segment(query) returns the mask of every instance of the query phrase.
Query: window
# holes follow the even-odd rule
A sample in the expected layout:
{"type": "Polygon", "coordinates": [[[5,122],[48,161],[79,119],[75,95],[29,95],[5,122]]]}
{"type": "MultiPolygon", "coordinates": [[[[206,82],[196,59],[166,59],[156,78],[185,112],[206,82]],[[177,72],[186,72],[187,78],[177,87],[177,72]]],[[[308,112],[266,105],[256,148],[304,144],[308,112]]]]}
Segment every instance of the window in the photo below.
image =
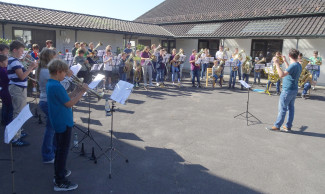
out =
{"type": "Polygon", "coordinates": [[[252,40],[251,55],[253,58],[258,57],[261,52],[263,56],[267,58],[266,59],[267,63],[271,62],[272,58],[275,54],[275,52],[279,51],[282,52],[283,44],[283,40],[252,40]]]}
{"type": "Polygon", "coordinates": [[[259,21],[257,22],[252,22],[248,23],[245,27],[241,32],[279,32],[283,29],[287,22],[288,21],[259,21]]]}
{"type": "Polygon", "coordinates": [[[161,45],[162,47],[166,49],[167,53],[171,53],[172,49],[176,48],[176,41],[174,40],[162,40],[161,45]]]}
{"type": "Polygon", "coordinates": [[[188,34],[210,34],[215,32],[222,24],[199,24],[201,25],[196,25],[191,29],[186,33],[188,34]]]}
{"type": "Polygon", "coordinates": [[[13,27],[13,31],[12,29],[13,35],[13,39],[16,40],[22,41],[26,46],[27,48],[31,48],[32,44],[38,44],[40,48],[41,51],[42,49],[42,48],[46,46],[46,40],[52,40],[53,42],[53,46],[56,47],[56,31],[54,30],[49,30],[35,29],[31,29],[19,28],[13,27]]]}
{"type": "Polygon", "coordinates": [[[143,40],[138,40],[138,44],[141,44],[142,45],[151,47],[151,40],[147,40],[141,39],[143,40]]]}
{"type": "Polygon", "coordinates": [[[18,40],[22,42],[27,46],[29,44],[31,44],[32,38],[32,34],[31,30],[17,30],[19,29],[13,31],[14,35],[13,37],[15,37],[12,39],[17,40],[18,40]]]}
{"type": "Polygon", "coordinates": [[[220,41],[217,39],[199,39],[198,44],[198,52],[202,49],[208,48],[210,53],[210,55],[214,56],[218,49],[220,41]]]}

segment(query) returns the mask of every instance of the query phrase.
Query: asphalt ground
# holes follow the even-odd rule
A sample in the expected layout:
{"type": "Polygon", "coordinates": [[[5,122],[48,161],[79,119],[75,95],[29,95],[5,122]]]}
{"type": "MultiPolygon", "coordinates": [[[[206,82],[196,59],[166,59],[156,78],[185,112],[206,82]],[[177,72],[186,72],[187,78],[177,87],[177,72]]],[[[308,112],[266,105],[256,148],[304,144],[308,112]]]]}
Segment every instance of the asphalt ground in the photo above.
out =
{"type": "MultiPolygon", "coordinates": [[[[104,109],[105,99],[99,101],[95,98],[90,99],[91,118],[90,123],[90,133],[103,151],[89,138],[83,140],[86,156],[79,156],[80,147],[70,151],[66,167],[72,171],[69,179],[80,187],[71,193],[99,194],[103,193],[325,193],[325,152],[324,148],[325,126],[324,118],[325,90],[320,87],[311,92],[310,98],[305,100],[297,97],[295,104],[295,117],[293,131],[289,133],[268,131],[264,127],[271,127],[276,118],[279,97],[250,91],[249,112],[259,119],[249,118],[249,127],[246,123],[246,118],[240,116],[236,118],[233,117],[246,111],[247,90],[239,90],[240,86],[236,83],[236,89],[228,90],[225,83],[224,87],[192,88],[188,77],[181,88],[175,87],[168,83],[166,88],[134,89],[126,105],[117,104],[117,109],[114,115],[114,146],[127,157],[129,163],[115,151],[112,163],[112,178],[109,180],[109,160],[107,155],[99,156],[110,147],[110,135],[111,117],[106,117],[104,109]],[[97,157],[97,164],[89,159],[93,146],[97,157]]],[[[15,175],[15,189],[17,194],[53,194],[53,164],[42,164],[41,147],[45,126],[45,118],[42,114],[43,124],[38,124],[39,118],[32,118],[23,126],[29,136],[24,139],[32,144],[28,147],[13,148],[15,175]]],[[[0,193],[12,193],[11,165],[9,161],[0,160],[0,193]]],[[[88,101],[86,97],[78,103],[74,110],[74,120],[80,129],[87,130],[88,114],[88,101]]],[[[10,145],[0,143],[0,159],[10,159],[10,145]]],[[[77,133],[80,142],[84,134],[75,127],[72,134],[77,133]]],[[[34,114],[36,105],[33,101],[30,106],[34,114]]],[[[263,90],[265,86],[252,86],[263,90]]],[[[3,140],[4,126],[0,136],[3,140]]],[[[105,98],[113,92],[108,91],[105,98]]]]}

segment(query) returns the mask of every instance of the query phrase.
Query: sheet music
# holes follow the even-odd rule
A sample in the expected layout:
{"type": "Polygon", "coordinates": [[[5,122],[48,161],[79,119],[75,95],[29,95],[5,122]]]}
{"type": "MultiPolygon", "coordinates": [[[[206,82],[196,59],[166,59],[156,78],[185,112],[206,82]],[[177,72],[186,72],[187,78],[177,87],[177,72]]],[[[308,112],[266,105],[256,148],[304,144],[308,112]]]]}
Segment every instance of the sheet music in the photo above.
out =
{"type": "Polygon", "coordinates": [[[73,60],[72,53],[71,52],[67,52],[65,56],[64,60],[68,61],[73,60]]]}
{"type": "MultiPolygon", "coordinates": [[[[273,66],[273,63],[267,63],[266,66],[268,67],[273,66]]],[[[258,64],[261,65],[263,64],[258,64]]]]}
{"type": "Polygon", "coordinates": [[[264,69],[265,67],[265,65],[263,64],[255,64],[254,69],[256,70],[260,69],[264,69]]]}
{"type": "Polygon", "coordinates": [[[225,64],[226,67],[235,67],[236,66],[236,62],[232,61],[226,61],[225,64]]]}
{"type": "Polygon", "coordinates": [[[92,66],[91,71],[99,71],[102,67],[104,64],[102,63],[100,64],[95,64],[92,66]]]}
{"type": "Polygon", "coordinates": [[[169,59],[170,58],[165,56],[162,61],[162,63],[167,63],[169,59]]]}
{"type": "Polygon", "coordinates": [[[318,67],[318,65],[308,64],[306,67],[307,70],[318,70],[319,65],[318,67]]]}
{"type": "Polygon", "coordinates": [[[29,104],[27,104],[22,110],[19,114],[11,123],[6,126],[4,137],[4,142],[7,144],[9,144],[12,139],[27,120],[33,116],[31,112],[30,111],[29,104]]]}
{"type": "Polygon", "coordinates": [[[90,89],[94,89],[96,86],[97,88],[97,86],[102,80],[102,79],[106,76],[102,74],[98,74],[94,79],[88,86],[90,89]]]}
{"type": "Polygon", "coordinates": [[[179,61],[184,62],[186,58],[186,55],[181,55],[179,61]]]}
{"type": "Polygon", "coordinates": [[[208,62],[213,63],[214,61],[214,57],[207,57],[208,61],[208,62]]]}
{"type": "Polygon", "coordinates": [[[73,73],[76,77],[77,75],[77,74],[80,70],[82,66],[79,64],[75,65],[74,65],[70,67],[70,70],[74,72],[73,73]]]}
{"type": "Polygon", "coordinates": [[[246,88],[249,89],[247,88],[251,88],[251,86],[244,81],[243,80],[239,80],[239,81],[241,84],[242,85],[246,88]]]}
{"type": "Polygon", "coordinates": [[[97,56],[101,57],[105,54],[105,50],[98,50],[97,55],[97,56]]]}
{"type": "Polygon", "coordinates": [[[202,60],[200,57],[196,62],[195,60],[195,64],[201,64],[202,60]]]}
{"type": "Polygon", "coordinates": [[[134,85],[124,81],[120,80],[116,85],[112,94],[110,98],[115,101],[121,104],[125,105],[125,102],[128,98],[132,91],[134,85]]]}

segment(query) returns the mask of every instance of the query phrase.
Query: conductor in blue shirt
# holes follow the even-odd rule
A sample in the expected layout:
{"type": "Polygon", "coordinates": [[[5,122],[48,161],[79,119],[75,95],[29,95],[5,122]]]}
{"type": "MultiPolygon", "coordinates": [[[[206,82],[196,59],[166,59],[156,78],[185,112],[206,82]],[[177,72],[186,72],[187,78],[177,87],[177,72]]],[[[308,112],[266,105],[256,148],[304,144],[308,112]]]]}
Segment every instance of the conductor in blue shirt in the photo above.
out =
{"type": "Polygon", "coordinates": [[[291,131],[292,125],[294,118],[295,107],[294,106],[295,101],[298,91],[298,82],[300,75],[302,71],[302,68],[298,60],[299,51],[295,49],[290,49],[289,54],[290,66],[284,55],[283,57],[286,68],[284,72],[280,67],[278,59],[274,57],[274,63],[276,66],[279,76],[283,78],[282,90],[279,101],[278,110],[278,114],[277,119],[273,127],[268,129],[275,131],[279,131],[281,127],[285,131],[291,131]],[[287,110],[288,112],[287,122],[285,126],[281,126],[284,122],[287,110]]]}

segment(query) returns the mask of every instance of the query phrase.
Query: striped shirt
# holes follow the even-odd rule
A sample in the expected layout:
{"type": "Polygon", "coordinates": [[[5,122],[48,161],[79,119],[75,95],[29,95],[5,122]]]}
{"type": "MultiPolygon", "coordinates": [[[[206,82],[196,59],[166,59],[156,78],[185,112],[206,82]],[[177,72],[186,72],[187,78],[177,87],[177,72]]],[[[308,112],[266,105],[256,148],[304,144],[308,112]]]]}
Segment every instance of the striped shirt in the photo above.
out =
{"type": "Polygon", "coordinates": [[[27,77],[23,80],[21,80],[18,76],[15,71],[18,69],[22,69],[23,72],[27,71],[26,70],[22,63],[16,58],[12,57],[10,57],[8,61],[7,71],[8,73],[8,77],[10,81],[9,84],[12,85],[12,84],[17,86],[26,88],[27,86],[27,77]]]}

